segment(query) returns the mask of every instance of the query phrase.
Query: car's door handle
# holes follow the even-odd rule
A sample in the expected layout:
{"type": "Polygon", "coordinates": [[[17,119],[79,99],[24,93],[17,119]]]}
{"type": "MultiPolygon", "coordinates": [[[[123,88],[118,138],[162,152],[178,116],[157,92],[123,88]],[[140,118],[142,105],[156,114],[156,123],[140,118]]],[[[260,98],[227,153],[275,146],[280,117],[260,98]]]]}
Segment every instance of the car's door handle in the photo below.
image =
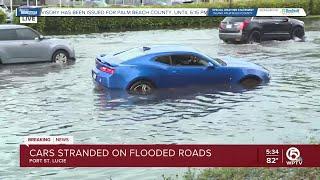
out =
{"type": "Polygon", "coordinates": [[[23,46],[24,44],[24,46],[29,44],[25,43],[22,43],[23,46]]]}
{"type": "Polygon", "coordinates": [[[177,73],[177,71],[172,71],[172,73],[177,73]]]}

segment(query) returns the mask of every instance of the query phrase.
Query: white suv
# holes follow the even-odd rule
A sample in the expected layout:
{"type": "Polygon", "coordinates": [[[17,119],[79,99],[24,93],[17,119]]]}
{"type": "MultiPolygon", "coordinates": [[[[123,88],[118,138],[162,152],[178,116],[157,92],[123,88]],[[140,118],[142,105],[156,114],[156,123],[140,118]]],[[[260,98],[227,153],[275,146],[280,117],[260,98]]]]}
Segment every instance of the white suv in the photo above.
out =
{"type": "Polygon", "coordinates": [[[36,31],[26,26],[18,25],[0,25],[0,64],[26,63],[33,62],[42,62],[49,61],[47,62],[67,63],[75,59],[75,53],[72,44],[65,40],[61,39],[52,39],[44,37],[36,31]]]}

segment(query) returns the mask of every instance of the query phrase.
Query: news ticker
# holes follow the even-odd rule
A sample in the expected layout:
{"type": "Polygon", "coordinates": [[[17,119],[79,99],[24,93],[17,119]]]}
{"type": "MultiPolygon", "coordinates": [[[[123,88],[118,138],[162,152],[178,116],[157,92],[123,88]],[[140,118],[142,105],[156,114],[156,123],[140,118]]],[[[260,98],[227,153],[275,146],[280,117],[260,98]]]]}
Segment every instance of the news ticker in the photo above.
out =
{"type": "Polygon", "coordinates": [[[114,144],[30,144],[22,144],[20,147],[20,166],[23,167],[320,167],[320,145],[293,144],[291,145],[222,145],[200,144],[146,144],[142,145],[132,144],[122,144],[120,145],[114,144]]]}
{"type": "Polygon", "coordinates": [[[31,17],[44,16],[46,17],[51,16],[91,16],[95,17],[100,16],[131,16],[135,17],[144,16],[209,16],[213,16],[211,17],[220,16],[245,16],[249,17],[254,16],[307,16],[303,8],[52,8],[30,7],[21,7],[17,8],[16,15],[22,17],[33,16],[31,17]]]}

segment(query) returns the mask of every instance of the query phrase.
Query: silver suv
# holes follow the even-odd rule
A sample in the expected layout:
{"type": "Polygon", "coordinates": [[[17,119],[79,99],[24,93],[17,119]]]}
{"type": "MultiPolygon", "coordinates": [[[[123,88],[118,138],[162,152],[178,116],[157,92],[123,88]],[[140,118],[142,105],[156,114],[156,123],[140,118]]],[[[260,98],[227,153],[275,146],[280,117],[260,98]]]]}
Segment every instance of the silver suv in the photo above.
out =
{"type": "Polygon", "coordinates": [[[72,45],[68,42],[64,40],[60,39],[53,39],[45,38],[40,34],[36,31],[26,26],[18,25],[0,25],[0,64],[24,63],[35,62],[49,62],[66,63],[70,61],[75,59],[75,53],[72,45]]]}

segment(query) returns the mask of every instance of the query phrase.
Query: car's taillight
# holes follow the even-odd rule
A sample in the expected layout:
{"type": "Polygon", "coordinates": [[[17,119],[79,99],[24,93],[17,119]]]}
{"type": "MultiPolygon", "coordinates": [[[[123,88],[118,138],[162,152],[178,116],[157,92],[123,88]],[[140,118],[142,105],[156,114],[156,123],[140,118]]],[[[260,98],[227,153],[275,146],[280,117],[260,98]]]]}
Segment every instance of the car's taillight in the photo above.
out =
{"type": "Polygon", "coordinates": [[[251,20],[248,19],[244,20],[244,21],[240,23],[239,29],[242,30],[243,30],[249,25],[250,21],[251,20]]]}
{"type": "Polygon", "coordinates": [[[225,29],[223,27],[223,23],[221,22],[219,26],[219,29],[225,29]]]}
{"type": "Polygon", "coordinates": [[[115,71],[116,70],[108,67],[102,66],[99,68],[101,71],[111,74],[114,74],[115,71]]]}

